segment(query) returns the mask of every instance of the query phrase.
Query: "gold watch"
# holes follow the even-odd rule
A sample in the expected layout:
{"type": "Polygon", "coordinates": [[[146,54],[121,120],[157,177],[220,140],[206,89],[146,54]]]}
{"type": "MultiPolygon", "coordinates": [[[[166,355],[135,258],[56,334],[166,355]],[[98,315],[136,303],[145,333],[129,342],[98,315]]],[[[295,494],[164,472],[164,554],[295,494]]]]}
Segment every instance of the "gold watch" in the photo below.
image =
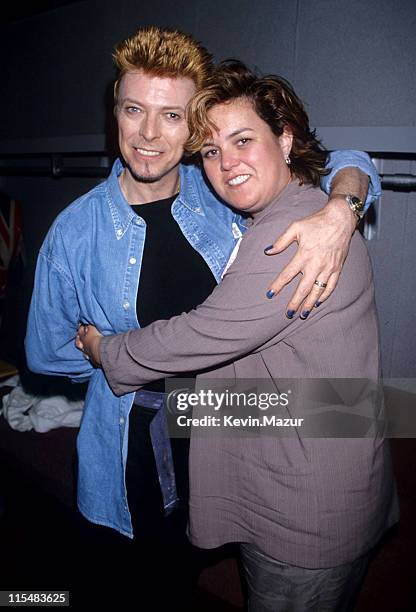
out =
{"type": "Polygon", "coordinates": [[[364,208],[364,203],[356,196],[351,194],[333,193],[331,197],[338,196],[343,197],[352,211],[357,217],[358,220],[361,220],[364,216],[365,213],[364,208]]]}

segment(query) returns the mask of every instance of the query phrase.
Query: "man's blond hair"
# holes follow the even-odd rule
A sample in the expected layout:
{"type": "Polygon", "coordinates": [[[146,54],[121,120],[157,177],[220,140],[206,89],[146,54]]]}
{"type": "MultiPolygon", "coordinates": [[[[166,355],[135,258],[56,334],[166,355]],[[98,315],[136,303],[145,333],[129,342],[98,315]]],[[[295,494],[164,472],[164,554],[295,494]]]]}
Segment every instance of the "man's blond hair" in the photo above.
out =
{"type": "Polygon", "coordinates": [[[113,56],[118,72],[114,88],[114,97],[116,105],[120,82],[124,74],[141,69],[154,76],[175,78],[182,77],[188,77],[194,82],[198,91],[203,87],[213,68],[212,57],[204,47],[190,36],[177,30],[160,28],[152,26],[137,30],[135,34],[118,44],[115,48],[113,56]]]}

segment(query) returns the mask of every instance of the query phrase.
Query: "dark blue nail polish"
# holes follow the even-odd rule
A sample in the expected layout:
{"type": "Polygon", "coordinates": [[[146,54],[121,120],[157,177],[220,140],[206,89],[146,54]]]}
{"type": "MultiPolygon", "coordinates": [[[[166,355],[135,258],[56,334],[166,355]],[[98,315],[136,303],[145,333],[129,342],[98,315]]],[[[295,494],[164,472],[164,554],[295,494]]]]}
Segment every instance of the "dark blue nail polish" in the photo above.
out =
{"type": "Polygon", "coordinates": [[[295,310],[288,310],[286,313],[286,315],[288,319],[292,319],[295,313],[295,310]]]}
{"type": "Polygon", "coordinates": [[[323,302],[317,301],[315,304],[315,306],[316,308],[320,306],[322,303],[323,302]]]}
{"type": "Polygon", "coordinates": [[[267,246],[264,250],[265,255],[269,250],[273,248],[273,245],[271,245],[267,246]]]}
{"type": "Polygon", "coordinates": [[[270,299],[272,299],[273,298],[275,294],[274,290],[271,289],[266,292],[266,297],[270,299]]]}
{"type": "Polygon", "coordinates": [[[301,315],[300,316],[301,319],[303,320],[307,318],[309,316],[310,312],[308,309],[307,311],[303,311],[301,315]]]}

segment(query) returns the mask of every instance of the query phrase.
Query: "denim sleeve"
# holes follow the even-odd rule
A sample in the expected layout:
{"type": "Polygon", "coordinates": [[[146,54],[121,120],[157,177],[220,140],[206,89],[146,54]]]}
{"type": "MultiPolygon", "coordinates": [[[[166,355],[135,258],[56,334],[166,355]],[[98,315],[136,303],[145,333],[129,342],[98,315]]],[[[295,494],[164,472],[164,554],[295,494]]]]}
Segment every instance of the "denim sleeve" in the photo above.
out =
{"type": "Polygon", "coordinates": [[[347,150],[339,150],[330,153],[327,162],[327,167],[331,172],[321,178],[321,188],[325,193],[329,194],[331,189],[331,183],[333,178],[338,171],[347,167],[356,167],[369,176],[370,181],[368,193],[365,205],[365,210],[381,196],[381,185],[377,171],[374,165],[367,154],[361,151],[347,150]]]}
{"type": "Polygon", "coordinates": [[[88,379],[94,369],[74,344],[76,333],[79,323],[79,307],[75,289],[62,267],[45,254],[41,252],[38,259],[33,292],[29,313],[25,343],[26,356],[29,369],[36,373],[63,376],[67,376],[74,382],[82,382],[88,379]]]}

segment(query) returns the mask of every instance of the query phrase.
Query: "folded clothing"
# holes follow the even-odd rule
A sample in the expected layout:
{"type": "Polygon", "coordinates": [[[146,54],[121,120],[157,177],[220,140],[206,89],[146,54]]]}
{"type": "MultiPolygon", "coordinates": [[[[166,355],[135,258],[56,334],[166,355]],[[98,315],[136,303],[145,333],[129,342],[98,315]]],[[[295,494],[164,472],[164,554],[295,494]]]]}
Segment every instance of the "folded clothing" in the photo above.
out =
{"type": "Polygon", "coordinates": [[[41,433],[61,427],[79,427],[84,404],[83,400],[71,400],[61,395],[45,397],[33,395],[25,391],[21,385],[19,377],[15,376],[2,382],[0,386],[12,386],[12,390],[2,398],[3,407],[0,411],[13,429],[20,431],[34,430],[41,433]]]}

